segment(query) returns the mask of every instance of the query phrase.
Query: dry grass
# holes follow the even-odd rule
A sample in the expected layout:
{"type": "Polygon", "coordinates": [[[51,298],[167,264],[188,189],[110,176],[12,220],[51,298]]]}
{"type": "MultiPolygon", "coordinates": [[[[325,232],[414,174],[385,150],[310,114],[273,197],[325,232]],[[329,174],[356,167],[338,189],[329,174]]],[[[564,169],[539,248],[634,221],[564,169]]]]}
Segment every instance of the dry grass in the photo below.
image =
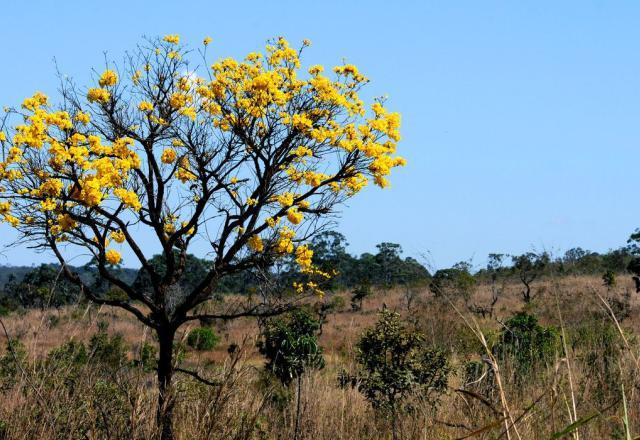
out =
{"type": "MultiPolygon", "coordinates": [[[[564,335],[564,349],[558,352],[555,359],[523,382],[515,380],[510,364],[494,365],[493,371],[477,384],[465,384],[464,364],[473,359],[492,365],[490,347],[503,323],[513,312],[523,309],[518,284],[509,285],[497,305],[493,319],[470,314],[463,301],[435,299],[426,289],[418,293],[418,300],[408,310],[403,289],[379,291],[365,301],[363,311],[354,313],[346,309],[330,316],[320,340],[325,352],[327,367],[304,378],[303,390],[302,433],[305,439],[389,438],[389,421],[374,413],[356,388],[339,389],[336,378],[339,370],[355,371],[354,346],[360,334],[377,320],[376,311],[384,306],[397,310],[426,334],[430,342],[449,351],[455,373],[436,411],[416,395],[414,412],[400,422],[402,439],[482,438],[547,438],[571,424],[593,415],[598,415],[567,437],[586,439],[611,438],[624,434],[622,392],[624,386],[631,435],[640,431],[640,420],[637,370],[638,344],[635,335],[640,334],[639,299],[634,293],[629,300],[630,314],[616,324],[600,297],[611,302],[615,317],[617,300],[624,303],[624,293],[632,291],[631,280],[619,279],[620,285],[610,292],[603,288],[599,279],[590,277],[567,277],[539,282],[536,287],[539,297],[525,309],[539,317],[542,324],[556,326],[564,335]],[[610,345],[602,346],[602,328],[614,335],[610,345]],[[484,338],[488,349],[481,349],[484,338]]],[[[153,375],[136,368],[123,368],[106,374],[90,364],[75,372],[73,390],[68,387],[72,369],[48,370],[37,363],[53,349],[70,340],[87,342],[97,330],[97,321],[109,322],[109,333],[122,335],[130,350],[128,356],[134,360],[142,344],[154,339],[144,327],[123,311],[86,306],[14,315],[2,319],[11,338],[19,338],[28,352],[15,381],[0,394],[0,415],[6,439],[52,438],[154,438],[155,385],[153,375]]],[[[283,392],[264,380],[259,370],[263,362],[255,347],[258,330],[254,320],[242,319],[216,326],[222,342],[211,352],[188,351],[184,364],[224,383],[219,387],[206,387],[187,377],[178,375],[179,400],[175,430],[179,439],[250,438],[292,438],[294,401],[278,398],[283,392]],[[226,351],[231,343],[243,346],[239,354],[231,355],[226,351]]],[[[480,286],[471,301],[475,303],[489,302],[490,286],[480,286]]],[[[189,328],[185,327],[179,337],[184,337],[189,328]]]]}

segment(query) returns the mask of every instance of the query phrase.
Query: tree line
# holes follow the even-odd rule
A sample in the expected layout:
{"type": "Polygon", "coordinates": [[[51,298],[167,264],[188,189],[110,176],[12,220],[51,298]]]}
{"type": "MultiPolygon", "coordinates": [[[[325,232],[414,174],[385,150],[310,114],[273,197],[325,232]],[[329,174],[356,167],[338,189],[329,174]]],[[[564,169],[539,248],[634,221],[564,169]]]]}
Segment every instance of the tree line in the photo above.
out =
{"type": "MultiPolygon", "coordinates": [[[[598,253],[578,247],[567,250],[563,255],[554,258],[547,252],[528,252],[516,255],[495,253],[489,254],[486,265],[476,270],[470,262],[459,262],[448,268],[439,269],[432,274],[423,263],[412,257],[404,257],[401,245],[389,242],[377,244],[375,253],[366,252],[358,256],[349,254],[347,238],[337,231],[326,231],[314,237],[309,247],[314,251],[314,259],[319,269],[333,275],[320,286],[325,291],[353,291],[354,308],[374,289],[398,287],[429,287],[435,296],[452,292],[469,296],[477,283],[495,283],[497,279],[509,279],[524,284],[523,297],[526,303],[532,299],[531,284],[538,279],[550,276],[585,275],[602,276],[605,285],[615,284],[617,274],[630,273],[637,281],[640,271],[640,232],[632,234],[627,245],[604,253],[598,253]]],[[[74,304],[81,300],[80,288],[63,277],[58,264],[43,264],[33,268],[5,266],[0,268],[0,280],[5,280],[0,295],[0,307],[4,312],[21,308],[48,308],[74,304]]],[[[253,294],[267,276],[283,291],[287,291],[303,276],[293,257],[268,271],[248,270],[222,278],[216,289],[216,295],[235,294],[253,294]]],[[[188,254],[184,274],[179,282],[181,289],[188,290],[204,280],[211,261],[188,254]]],[[[106,282],[99,276],[94,261],[75,269],[100,296],[119,298],[122,294],[118,288],[106,282]]],[[[151,288],[148,271],[114,265],[113,269],[135,289],[143,292],[151,288]]],[[[148,261],[161,275],[166,270],[163,255],[158,253],[148,261]]]]}

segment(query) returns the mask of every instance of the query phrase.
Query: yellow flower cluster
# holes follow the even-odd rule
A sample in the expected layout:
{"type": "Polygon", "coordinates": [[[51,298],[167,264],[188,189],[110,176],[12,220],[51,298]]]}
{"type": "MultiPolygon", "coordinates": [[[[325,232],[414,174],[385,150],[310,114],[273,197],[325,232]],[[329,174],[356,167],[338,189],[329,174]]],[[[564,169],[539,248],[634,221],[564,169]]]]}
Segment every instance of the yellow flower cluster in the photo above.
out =
{"type": "Polygon", "coordinates": [[[143,101],[139,103],[138,108],[141,112],[149,113],[153,111],[154,109],[154,107],[152,103],[147,101],[143,101]]]}
{"type": "Polygon", "coordinates": [[[309,249],[307,245],[301,245],[296,248],[295,254],[296,256],[296,261],[299,266],[303,272],[309,271],[312,267],[313,250],[309,249]]]}
{"type": "Polygon", "coordinates": [[[313,151],[309,148],[304,146],[300,146],[291,152],[293,154],[299,158],[300,158],[313,155],[313,151]]]}
{"type": "Polygon", "coordinates": [[[110,235],[112,239],[118,243],[122,243],[124,242],[126,238],[124,233],[120,230],[116,230],[118,231],[112,231],[110,235]]]}
{"type": "Polygon", "coordinates": [[[275,245],[275,252],[282,254],[288,254],[292,253],[294,248],[293,239],[295,236],[295,232],[291,229],[285,226],[279,232],[279,237],[275,245]]]}
{"type": "Polygon", "coordinates": [[[289,192],[285,192],[276,196],[275,199],[280,205],[284,207],[288,207],[293,205],[295,195],[289,192]]]}
{"type": "Polygon", "coordinates": [[[2,216],[3,221],[4,221],[11,224],[12,226],[16,226],[19,222],[19,220],[15,217],[11,215],[11,202],[7,201],[0,201],[0,216],[2,216]]]}
{"type": "MultiPolygon", "coordinates": [[[[13,183],[12,192],[38,202],[41,211],[45,213],[54,212],[58,214],[48,219],[50,233],[55,236],[77,227],[77,220],[63,211],[79,204],[90,207],[99,206],[110,193],[132,210],[140,210],[141,204],[136,193],[123,187],[131,171],[140,167],[140,160],[133,149],[134,141],[128,138],[119,138],[109,145],[103,145],[99,136],[83,134],[75,131],[70,115],[63,111],[48,111],[48,98],[41,93],[37,93],[23,102],[23,107],[31,113],[25,117],[25,123],[15,127],[16,132],[13,138],[11,147],[7,150],[4,162],[0,162],[0,178],[13,183]],[[29,176],[25,178],[23,170],[27,170],[29,176]],[[46,172],[41,166],[50,166],[46,172]],[[46,153],[41,152],[46,147],[46,153]],[[47,158],[42,162],[41,157],[47,158]]],[[[33,220],[32,216],[19,219],[6,214],[3,219],[16,227],[20,221],[29,225],[33,220]]],[[[89,114],[79,110],[74,116],[75,121],[85,125],[90,122],[89,114]]],[[[113,85],[115,72],[106,71],[101,80],[102,85],[113,85]]]]}
{"type": "Polygon", "coordinates": [[[110,97],[109,91],[103,88],[90,88],[87,94],[87,99],[91,102],[105,103],[109,101],[110,97]]]}
{"type": "Polygon", "coordinates": [[[118,251],[111,249],[110,249],[106,251],[105,256],[106,261],[110,264],[118,264],[120,263],[122,259],[121,255],[118,251]]]}
{"type": "Polygon", "coordinates": [[[118,76],[115,71],[108,69],[107,68],[102,74],[99,80],[99,83],[100,87],[105,87],[114,86],[117,84],[118,80],[118,76]]]}
{"type": "Polygon", "coordinates": [[[253,235],[248,239],[247,243],[250,249],[254,251],[255,252],[262,252],[264,249],[264,245],[262,240],[260,236],[258,235],[253,235]]]}
{"type": "Polygon", "coordinates": [[[187,117],[193,121],[195,121],[197,115],[196,110],[195,108],[191,107],[184,107],[179,110],[180,114],[187,117]]]}
{"type": "Polygon", "coordinates": [[[135,211],[139,211],[141,208],[141,204],[136,193],[132,191],[121,188],[116,188],[114,191],[114,195],[126,206],[135,210],[135,211]]]}
{"type": "Polygon", "coordinates": [[[179,166],[176,172],[176,178],[183,183],[194,180],[198,177],[191,171],[191,167],[188,159],[185,155],[179,162],[179,166]]]}
{"type": "Polygon", "coordinates": [[[75,120],[80,123],[85,125],[89,123],[90,121],[90,115],[87,113],[80,111],[75,115],[75,120]]]}
{"type": "Polygon", "coordinates": [[[179,44],[180,40],[180,36],[176,34],[170,34],[163,37],[163,41],[176,45],[179,44]]]}
{"type": "MultiPolygon", "coordinates": [[[[308,69],[311,79],[305,80],[298,78],[299,52],[291,48],[286,39],[280,38],[274,44],[268,45],[266,58],[258,53],[249,54],[242,63],[230,58],[222,59],[211,66],[214,79],[208,83],[201,82],[195,90],[199,107],[193,107],[196,112],[203,111],[213,117],[213,125],[224,131],[231,130],[234,125],[250,123],[248,118],[258,118],[258,128],[265,130],[263,119],[267,114],[278,117],[280,122],[300,132],[308,142],[291,151],[299,159],[314,157],[314,150],[330,146],[350,153],[360,149],[368,162],[368,172],[378,186],[384,187],[388,185],[386,178],[392,168],[404,165],[404,160],[394,156],[399,138],[400,117],[398,113],[388,112],[379,101],[372,105],[373,118],[362,120],[366,112],[363,103],[358,95],[358,89],[369,80],[352,64],[337,66],[332,70],[339,79],[335,80],[323,75],[324,67],[318,64],[308,69]],[[311,97],[315,107],[303,112],[295,112],[288,105],[293,98],[302,94],[311,97]],[[221,110],[223,103],[235,103],[229,114],[221,110]],[[336,122],[344,119],[341,115],[347,115],[353,122],[347,123],[336,122]]],[[[344,191],[350,196],[365,187],[368,176],[364,174],[351,174],[343,181],[332,184],[333,191],[344,191]]],[[[311,171],[303,179],[302,170],[287,169],[290,177],[295,182],[315,186],[322,184],[329,176],[319,176],[311,162],[305,171],[311,171]]],[[[195,99],[189,94],[177,91],[171,98],[170,105],[176,109],[182,109],[195,99]]]]}
{"type": "Polygon", "coordinates": [[[175,151],[175,150],[169,148],[164,150],[161,156],[161,161],[166,164],[170,164],[174,162],[175,162],[177,155],[175,151]]]}
{"type": "Polygon", "coordinates": [[[292,208],[287,211],[287,218],[291,223],[296,225],[300,223],[301,223],[304,218],[304,215],[295,208],[292,208]]]}

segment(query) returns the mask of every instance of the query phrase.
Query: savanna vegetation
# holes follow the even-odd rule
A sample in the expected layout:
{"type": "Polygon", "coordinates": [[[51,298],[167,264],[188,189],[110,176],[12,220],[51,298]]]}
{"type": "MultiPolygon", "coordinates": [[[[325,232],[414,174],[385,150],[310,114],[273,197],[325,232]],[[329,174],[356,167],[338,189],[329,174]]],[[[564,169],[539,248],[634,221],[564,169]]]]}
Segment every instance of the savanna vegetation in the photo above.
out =
{"type": "Polygon", "coordinates": [[[295,49],[281,37],[242,60],[227,58],[209,64],[209,37],[195,53],[182,45],[177,34],[143,41],[118,64],[108,59],[88,89],[63,76],[56,101],[39,92],[5,113],[1,128],[0,217],[18,231],[18,242],[54,255],[58,263],[28,268],[1,267],[0,331],[5,343],[0,358],[0,438],[14,439],[269,439],[613,438],[632,439],[640,432],[638,365],[640,322],[640,232],[634,233],[623,247],[601,254],[577,248],[559,256],[533,251],[520,255],[490,254],[484,268],[467,261],[434,271],[415,258],[403,256],[401,245],[382,241],[371,254],[351,255],[346,237],[333,230],[332,216],[370,182],[384,189],[391,171],[406,162],[396,154],[401,119],[380,97],[366,106],[358,94],[370,81],[352,64],[337,65],[328,75],[320,64],[301,69],[301,58],[310,41],[295,49]],[[75,266],[77,255],[87,255],[86,264],[75,266]]]}

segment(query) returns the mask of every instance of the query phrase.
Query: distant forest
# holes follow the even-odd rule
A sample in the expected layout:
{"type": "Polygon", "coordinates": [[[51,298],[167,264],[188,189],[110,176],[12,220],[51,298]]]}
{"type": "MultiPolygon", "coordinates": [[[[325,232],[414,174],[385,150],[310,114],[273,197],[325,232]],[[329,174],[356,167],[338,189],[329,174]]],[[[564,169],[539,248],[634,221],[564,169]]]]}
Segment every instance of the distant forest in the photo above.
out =
{"type": "MultiPolygon", "coordinates": [[[[486,267],[476,270],[470,262],[462,261],[432,274],[424,265],[413,257],[402,257],[403,251],[399,244],[384,242],[377,245],[375,253],[365,253],[355,257],[347,251],[348,244],[344,235],[334,231],[328,231],[316,236],[310,246],[314,253],[314,261],[319,269],[333,275],[320,286],[325,291],[350,290],[364,294],[374,288],[389,288],[397,286],[418,287],[428,286],[436,295],[445,291],[460,293],[479,282],[495,282],[496,278],[521,280],[541,278],[546,276],[589,275],[602,276],[605,284],[618,274],[627,273],[634,277],[640,290],[640,230],[632,234],[626,246],[603,253],[592,252],[581,248],[570,249],[562,256],[554,257],[545,252],[540,253],[532,252],[516,255],[494,253],[489,255],[486,267]]],[[[64,278],[57,264],[43,264],[37,267],[15,266],[0,266],[0,312],[22,308],[58,307],[82,301],[77,287],[64,278]]],[[[223,279],[216,290],[218,295],[252,293],[268,277],[272,287],[287,291],[302,276],[291,259],[276,267],[259,273],[255,271],[239,273],[223,279]]],[[[187,291],[199,283],[207,273],[210,263],[206,260],[188,254],[185,274],[179,287],[187,291]]],[[[94,264],[90,262],[84,266],[74,267],[84,281],[103,297],[119,297],[123,294],[116,288],[98,280],[94,264]]],[[[144,270],[114,266],[110,269],[136,288],[142,291],[149,288],[148,276],[144,270]]],[[[156,255],[149,262],[162,273],[164,263],[162,255],[156,255]]]]}

